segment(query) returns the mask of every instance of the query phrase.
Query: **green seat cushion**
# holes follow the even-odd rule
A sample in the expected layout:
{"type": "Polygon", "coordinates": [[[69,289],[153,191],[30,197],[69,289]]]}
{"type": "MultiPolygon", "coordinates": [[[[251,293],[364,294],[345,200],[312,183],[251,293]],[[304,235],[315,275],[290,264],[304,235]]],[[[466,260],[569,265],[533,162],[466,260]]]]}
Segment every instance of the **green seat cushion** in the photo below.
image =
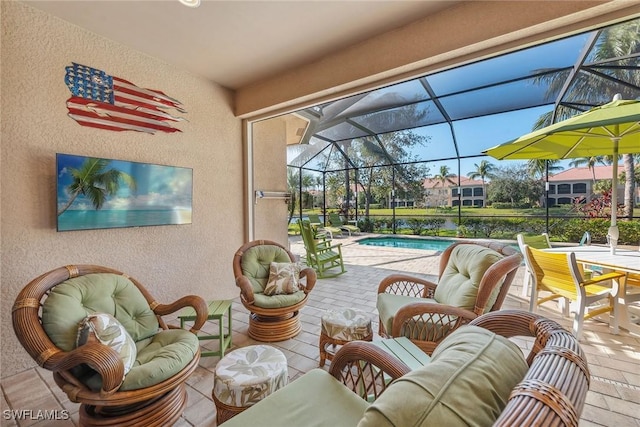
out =
{"type": "Polygon", "coordinates": [[[387,333],[391,333],[394,318],[399,309],[409,304],[418,302],[431,303],[436,303],[435,299],[423,298],[419,298],[408,296],[383,293],[377,295],[376,305],[380,319],[384,326],[387,333]]]}
{"type": "Polygon", "coordinates": [[[254,294],[254,305],[264,308],[273,308],[288,307],[298,303],[304,299],[306,295],[303,291],[299,290],[292,294],[278,294],[270,296],[263,294],[262,292],[254,294]]]}
{"type": "Polygon", "coordinates": [[[393,426],[402,427],[425,426],[488,426],[493,424],[505,407],[511,391],[524,377],[528,368],[521,351],[514,343],[485,329],[474,326],[463,326],[444,339],[433,353],[430,363],[407,374],[397,380],[366,410],[358,427],[372,427],[393,426]]]}
{"type": "Polygon", "coordinates": [[[224,423],[224,427],[271,426],[335,427],[346,426],[352,427],[356,426],[369,404],[338,381],[323,369],[313,369],[295,380],[224,423]]]}
{"type": "MultiPolygon", "coordinates": [[[[471,244],[467,245],[463,244],[455,247],[451,252],[449,261],[440,278],[434,294],[434,299],[440,303],[458,307],[473,311],[474,309],[480,283],[483,276],[487,269],[504,257],[494,250],[481,246],[471,244]]],[[[492,293],[486,306],[487,312],[493,306],[500,290],[499,284],[492,293]]]]}
{"type": "Polygon", "coordinates": [[[242,256],[241,263],[241,268],[244,276],[248,278],[252,286],[254,293],[263,293],[270,275],[270,265],[272,262],[285,263],[290,263],[291,259],[286,251],[279,247],[274,245],[258,245],[248,249],[242,256]]]}
{"type": "Polygon", "coordinates": [[[53,288],[43,305],[42,318],[43,327],[49,337],[55,345],[65,351],[69,351],[75,348],[78,325],[87,315],[98,313],[106,313],[116,318],[123,326],[135,342],[154,335],[158,331],[159,325],[156,317],[139,289],[127,278],[121,275],[106,273],[90,274],[69,279],[53,288]]]}
{"type": "MultiPolygon", "coordinates": [[[[154,336],[136,343],[137,355],[134,365],[125,377],[119,391],[137,390],[157,384],[175,375],[187,366],[193,359],[199,348],[199,342],[196,335],[188,331],[180,329],[161,330],[154,336]]],[[[101,377],[94,371],[87,371],[81,381],[94,391],[98,391],[102,385],[101,377]]]]}

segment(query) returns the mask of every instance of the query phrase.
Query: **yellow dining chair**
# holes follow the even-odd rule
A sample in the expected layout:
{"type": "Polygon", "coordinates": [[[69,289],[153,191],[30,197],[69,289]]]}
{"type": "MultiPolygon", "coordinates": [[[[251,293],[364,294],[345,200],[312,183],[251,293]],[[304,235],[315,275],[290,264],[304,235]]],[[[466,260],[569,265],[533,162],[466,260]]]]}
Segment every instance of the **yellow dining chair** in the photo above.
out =
{"type": "Polygon", "coordinates": [[[584,320],[607,312],[611,313],[613,333],[618,333],[617,300],[619,286],[617,281],[625,276],[624,273],[615,272],[603,274],[589,279],[585,278],[582,265],[578,264],[574,252],[554,253],[536,249],[525,244],[524,249],[525,261],[528,268],[532,273],[533,279],[530,304],[530,311],[535,312],[538,306],[548,301],[564,298],[563,315],[569,317],[570,305],[572,301],[576,302],[576,312],[574,316],[572,332],[576,338],[580,339],[584,320]],[[587,311],[587,307],[601,300],[606,300],[607,304],[587,311]],[[547,292],[551,294],[540,298],[539,291],[547,292]]]}
{"type": "MultiPolygon", "coordinates": [[[[529,236],[519,233],[517,236],[517,240],[520,250],[524,254],[524,246],[526,245],[538,249],[544,249],[551,248],[551,245],[549,237],[547,233],[543,233],[539,235],[529,236]]],[[[533,282],[532,274],[525,262],[524,278],[522,288],[522,297],[527,298],[533,282]]]]}

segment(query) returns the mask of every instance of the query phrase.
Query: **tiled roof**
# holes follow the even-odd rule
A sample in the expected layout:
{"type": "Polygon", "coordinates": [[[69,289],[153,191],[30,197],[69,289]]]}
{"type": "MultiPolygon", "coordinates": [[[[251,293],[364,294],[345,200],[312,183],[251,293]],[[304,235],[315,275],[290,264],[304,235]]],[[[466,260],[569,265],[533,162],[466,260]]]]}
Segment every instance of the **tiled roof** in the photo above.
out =
{"type": "MultiPolygon", "coordinates": [[[[549,182],[568,181],[576,181],[593,180],[593,175],[595,171],[595,179],[598,180],[611,179],[613,167],[608,165],[603,165],[599,166],[594,166],[593,171],[587,167],[577,167],[566,170],[549,177],[549,182]]],[[[621,166],[618,166],[619,174],[625,169],[621,166]]]]}
{"type": "MultiPolygon", "coordinates": [[[[460,187],[473,186],[482,186],[482,180],[475,180],[462,176],[460,179],[460,187]]],[[[441,181],[433,178],[427,178],[424,180],[423,187],[426,188],[442,188],[441,181]]],[[[455,174],[450,177],[450,182],[445,186],[448,188],[457,186],[458,178],[455,174]]]]}

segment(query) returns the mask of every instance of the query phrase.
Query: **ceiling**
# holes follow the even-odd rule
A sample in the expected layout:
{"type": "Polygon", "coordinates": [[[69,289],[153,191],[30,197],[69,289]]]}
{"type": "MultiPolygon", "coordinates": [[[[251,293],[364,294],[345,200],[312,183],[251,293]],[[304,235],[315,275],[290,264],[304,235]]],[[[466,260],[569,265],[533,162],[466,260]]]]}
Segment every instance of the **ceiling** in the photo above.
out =
{"type": "Polygon", "coordinates": [[[27,4],[105,37],[131,47],[231,89],[237,89],[295,67],[318,60],[326,55],[455,5],[458,1],[425,0],[421,1],[227,1],[204,0],[198,8],[185,7],[178,0],[96,1],[49,1],[23,1],[27,4]]]}

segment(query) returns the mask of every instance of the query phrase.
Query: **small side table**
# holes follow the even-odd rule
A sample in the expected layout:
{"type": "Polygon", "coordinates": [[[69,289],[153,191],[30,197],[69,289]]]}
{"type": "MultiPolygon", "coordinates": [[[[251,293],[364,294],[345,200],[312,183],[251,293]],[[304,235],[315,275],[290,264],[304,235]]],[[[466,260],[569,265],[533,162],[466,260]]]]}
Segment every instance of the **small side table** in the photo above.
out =
{"type": "MultiPolygon", "coordinates": [[[[217,320],[219,329],[218,334],[212,335],[203,335],[201,331],[198,337],[199,340],[204,340],[219,339],[219,350],[215,351],[201,351],[201,357],[219,356],[224,358],[225,350],[231,346],[232,338],[232,319],[231,312],[232,300],[215,300],[208,302],[208,320],[217,320]],[[224,321],[225,313],[227,318],[227,324],[225,329],[224,321]]],[[[183,310],[178,316],[180,320],[180,326],[184,329],[185,322],[196,321],[196,314],[194,309],[189,307],[183,310]]]]}
{"type": "MultiPolygon", "coordinates": [[[[214,372],[214,385],[212,391],[212,396],[216,409],[216,420],[219,425],[288,384],[288,369],[287,360],[284,354],[276,348],[268,345],[251,345],[230,352],[216,364],[214,372]]],[[[263,425],[268,424],[273,420],[263,420],[263,425]]]]}
{"type": "Polygon", "coordinates": [[[326,350],[330,344],[334,349],[339,345],[343,345],[349,342],[359,340],[372,341],[373,336],[371,320],[367,313],[362,310],[347,308],[341,309],[334,309],[326,311],[321,317],[321,331],[319,339],[320,367],[324,366],[326,360],[332,361],[334,354],[326,350]]]}

